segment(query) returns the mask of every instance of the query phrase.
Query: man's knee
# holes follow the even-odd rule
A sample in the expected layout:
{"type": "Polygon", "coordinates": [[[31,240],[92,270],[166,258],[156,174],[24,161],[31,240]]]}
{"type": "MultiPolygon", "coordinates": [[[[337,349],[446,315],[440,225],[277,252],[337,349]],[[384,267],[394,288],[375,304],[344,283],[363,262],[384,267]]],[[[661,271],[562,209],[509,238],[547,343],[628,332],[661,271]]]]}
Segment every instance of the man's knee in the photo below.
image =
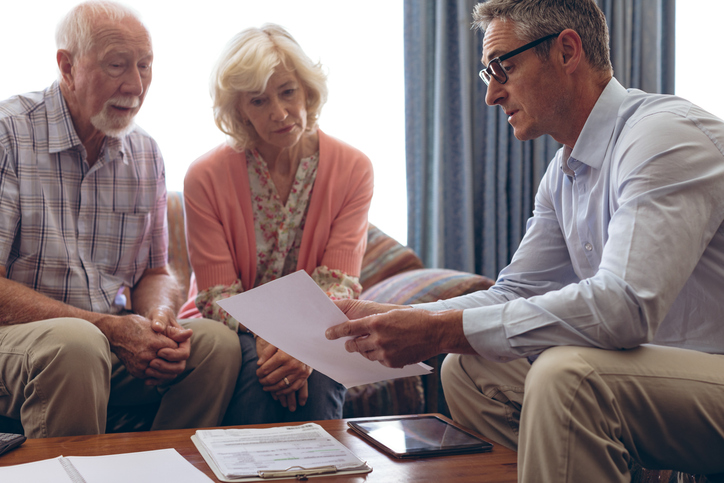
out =
{"type": "Polygon", "coordinates": [[[107,339],[99,329],[89,322],[81,319],[71,318],[44,320],[38,331],[34,334],[36,338],[29,348],[28,352],[32,360],[44,366],[55,364],[68,367],[69,372],[85,373],[90,368],[99,367],[110,374],[111,362],[110,346],[107,339]]]}
{"type": "Polygon", "coordinates": [[[241,350],[237,333],[231,330],[226,326],[219,322],[208,319],[187,319],[179,321],[183,326],[193,330],[191,357],[207,359],[210,356],[226,365],[238,368],[241,364],[241,350]]]}
{"type": "Polygon", "coordinates": [[[461,355],[459,354],[448,354],[443,361],[440,370],[440,375],[443,389],[446,394],[450,391],[454,390],[458,385],[458,382],[464,371],[462,369],[460,361],[461,355]]]}
{"type": "Polygon", "coordinates": [[[580,353],[590,349],[570,346],[561,346],[548,349],[539,356],[532,365],[525,380],[525,397],[526,401],[544,398],[551,404],[563,392],[569,393],[579,386],[581,382],[593,373],[593,369],[585,361],[580,353]]]}

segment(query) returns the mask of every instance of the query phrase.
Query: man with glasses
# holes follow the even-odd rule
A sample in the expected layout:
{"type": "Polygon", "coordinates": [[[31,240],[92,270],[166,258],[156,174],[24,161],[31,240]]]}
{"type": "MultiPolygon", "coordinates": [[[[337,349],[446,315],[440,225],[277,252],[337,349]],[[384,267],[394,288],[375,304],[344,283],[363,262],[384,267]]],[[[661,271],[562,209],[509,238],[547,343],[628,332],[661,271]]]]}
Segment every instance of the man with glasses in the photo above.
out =
{"type": "Polygon", "coordinates": [[[328,329],[328,339],[351,336],[345,347],[395,368],[448,352],[442,371],[446,399],[455,420],[519,452],[519,482],[630,482],[630,463],[708,475],[712,481],[722,481],[724,445],[724,298],[720,295],[724,282],[724,122],[682,98],[626,90],[612,75],[605,18],[593,0],[493,0],[475,6],[475,25],[484,31],[481,79],[488,85],[486,103],[503,108],[518,140],[528,140],[547,133],[563,145],[550,164],[537,193],[534,212],[515,257],[489,290],[445,301],[409,307],[345,301],[338,304],[352,321],[328,329]]]}

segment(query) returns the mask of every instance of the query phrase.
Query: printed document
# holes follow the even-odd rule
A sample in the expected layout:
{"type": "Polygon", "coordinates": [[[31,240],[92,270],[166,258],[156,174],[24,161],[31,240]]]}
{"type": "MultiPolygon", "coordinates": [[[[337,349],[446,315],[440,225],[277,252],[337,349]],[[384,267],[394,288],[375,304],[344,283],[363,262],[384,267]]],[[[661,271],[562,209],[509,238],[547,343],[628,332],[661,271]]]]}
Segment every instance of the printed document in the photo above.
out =
{"type": "Polygon", "coordinates": [[[265,428],[197,430],[192,439],[218,478],[227,481],[275,477],[293,477],[300,474],[359,473],[368,472],[372,469],[316,423],[308,423],[303,425],[265,428]]]}
{"type": "Polygon", "coordinates": [[[345,339],[327,340],[325,336],[326,329],[349,320],[316,284],[305,271],[301,270],[265,284],[251,290],[217,302],[225,310],[247,328],[279,349],[348,388],[384,380],[431,373],[431,367],[422,363],[410,365],[400,368],[389,368],[376,361],[370,361],[358,353],[348,353],[344,347],[345,339]]]}

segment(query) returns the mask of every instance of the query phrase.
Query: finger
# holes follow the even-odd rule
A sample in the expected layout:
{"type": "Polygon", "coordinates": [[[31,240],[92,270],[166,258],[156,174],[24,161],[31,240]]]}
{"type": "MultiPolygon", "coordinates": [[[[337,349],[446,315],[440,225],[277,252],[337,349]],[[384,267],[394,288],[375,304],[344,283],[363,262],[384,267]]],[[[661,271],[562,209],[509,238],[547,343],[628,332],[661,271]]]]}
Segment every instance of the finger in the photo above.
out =
{"type": "Polygon", "coordinates": [[[326,338],[330,340],[335,340],[343,337],[367,335],[369,332],[367,325],[359,321],[348,321],[329,328],[325,331],[326,338]]]}
{"type": "Polygon", "coordinates": [[[304,383],[297,393],[297,400],[298,406],[305,406],[306,403],[308,399],[309,394],[308,389],[308,381],[305,380],[304,383]]]}
{"type": "Polygon", "coordinates": [[[294,381],[283,375],[284,374],[280,369],[271,374],[267,377],[258,379],[261,385],[263,390],[269,392],[273,392],[279,395],[289,393],[297,389],[293,388],[294,381]]]}
{"type": "Polygon", "coordinates": [[[277,350],[269,359],[257,368],[257,374],[260,378],[269,376],[275,372],[283,369],[285,372],[281,377],[289,372],[294,371],[293,363],[296,359],[290,358],[287,354],[277,350]]]}
{"type": "Polygon", "coordinates": [[[341,300],[335,300],[333,301],[337,307],[338,308],[344,313],[347,314],[349,310],[351,310],[354,306],[353,299],[343,299],[341,300]]]}
{"type": "Polygon", "coordinates": [[[181,343],[175,348],[163,348],[157,351],[157,357],[170,362],[175,362],[186,361],[190,356],[190,341],[188,340],[181,343]]]}
{"type": "Polygon", "coordinates": [[[259,380],[262,385],[272,386],[281,382],[285,376],[291,381],[299,381],[299,386],[311,373],[311,368],[297,360],[283,353],[278,359],[276,355],[263,366],[257,369],[256,373],[259,380]],[[268,369],[272,371],[267,373],[268,369]]]}
{"type": "Polygon", "coordinates": [[[192,329],[180,327],[168,326],[166,329],[165,334],[167,337],[178,343],[181,343],[189,340],[193,334],[192,329]]]}
{"type": "Polygon", "coordinates": [[[149,366],[146,370],[146,376],[151,377],[163,378],[166,377],[175,377],[180,374],[185,370],[186,363],[185,361],[177,362],[169,362],[161,358],[152,360],[149,366]]]}
{"type": "Polygon", "coordinates": [[[144,373],[144,379],[147,380],[152,379],[150,380],[158,381],[155,385],[161,384],[165,382],[168,382],[176,378],[178,376],[175,374],[171,374],[155,370],[149,367],[144,373]]]}
{"type": "Polygon", "coordinates": [[[158,319],[153,319],[151,322],[151,329],[155,332],[161,334],[165,334],[166,328],[166,324],[162,321],[158,319]]]}
{"type": "Polygon", "coordinates": [[[288,408],[290,412],[295,412],[297,408],[297,403],[295,393],[291,393],[286,396],[287,404],[286,408],[288,408]]]}
{"type": "Polygon", "coordinates": [[[266,363],[270,359],[271,359],[278,350],[274,345],[268,344],[259,352],[257,353],[258,357],[257,366],[261,366],[266,363]]]}

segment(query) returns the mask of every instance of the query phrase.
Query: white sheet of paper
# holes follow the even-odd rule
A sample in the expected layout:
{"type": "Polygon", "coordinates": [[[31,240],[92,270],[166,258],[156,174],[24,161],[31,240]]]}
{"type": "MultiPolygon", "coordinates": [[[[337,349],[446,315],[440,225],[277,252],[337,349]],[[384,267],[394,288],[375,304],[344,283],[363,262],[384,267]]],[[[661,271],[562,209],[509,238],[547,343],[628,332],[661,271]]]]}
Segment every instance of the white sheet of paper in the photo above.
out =
{"type": "Polygon", "coordinates": [[[175,483],[212,483],[211,479],[180,455],[176,450],[171,448],[151,451],[86,457],[82,456],[60,457],[8,467],[0,467],[0,481],[5,482],[61,483],[79,481],[72,478],[68,472],[74,470],[88,483],[155,483],[161,481],[171,481],[175,483]],[[71,466],[70,471],[64,468],[62,461],[71,466]]]}
{"type": "Polygon", "coordinates": [[[305,271],[301,270],[235,296],[216,302],[225,310],[246,327],[276,347],[348,388],[356,386],[395,378],[428,374],[432,371],[429,365],[420,363],[398,368],[389,368],[376,361],[370,361],[358,353],[348,353],[344,347],[344,338],[333,341],[325,339],[325,329],[349,320],[316,284],[305,271]]]}
{"type": "Polygon", "coordinates": [[[66,457],[83,477],[87,483],[146,483],[167,481],[177,483],[212,483],[212,480],[201,471],[190,463],[173,448],[148,451],[90,457],[76,456],[66,457]]]}

